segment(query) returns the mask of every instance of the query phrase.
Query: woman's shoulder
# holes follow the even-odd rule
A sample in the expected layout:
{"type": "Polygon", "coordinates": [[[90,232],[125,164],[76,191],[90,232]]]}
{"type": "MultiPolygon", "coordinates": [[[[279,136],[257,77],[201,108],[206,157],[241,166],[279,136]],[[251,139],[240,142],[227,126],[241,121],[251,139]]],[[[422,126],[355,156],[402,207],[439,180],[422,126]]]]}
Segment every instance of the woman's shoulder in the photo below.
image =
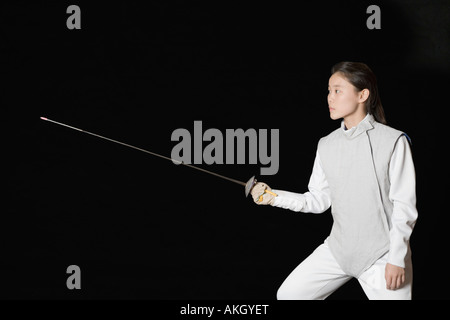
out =
{"type": "Polygon", "coordinates": [[[330,133],[328,135],[324,136],[319,139],[319,144],[336,139],[337,138],[338,138],[342,130],[340,127],[334,130],[330,133]]]}
{"type": "Polygon", "coordinates": [[[404,134],[404,132],[384,124],[374,121],[372,124],[375,130],[373,131],[376,133],[388,138],[397,139],[404,134]]]}

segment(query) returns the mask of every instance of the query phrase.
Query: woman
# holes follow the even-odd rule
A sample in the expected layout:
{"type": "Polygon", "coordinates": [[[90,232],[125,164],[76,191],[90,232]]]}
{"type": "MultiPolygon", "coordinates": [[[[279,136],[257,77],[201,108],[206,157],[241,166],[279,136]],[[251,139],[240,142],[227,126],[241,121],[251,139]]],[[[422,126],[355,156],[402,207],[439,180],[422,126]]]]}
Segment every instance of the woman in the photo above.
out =
{"type": "Polygon", "coordinates": [[[302,194],[279,190],[272,190],[264,183],[258,183],[251,192],[255,203],[262,205],[269,205],[302,212],[322,213],[331,206],[334,223],[329,237],[289,275],[277,292],[277,299],[324,299],[353,277],[357,278],[369,299],[411,299],[412,287],[412,269],[409,239],[418,215],[416,208],[415,183],[415,173],[408,137],[404,133],[387,126],[377,87],[376,77],[366,64],[353,62],[342,62],[333,66],[329,83],[328,104],[332,120],[343,118],[340,127],[319,141],[312,174],[308,186],[309,192],[302,194]],[[273,191],[276,196],[266,191],[273,191]]]}

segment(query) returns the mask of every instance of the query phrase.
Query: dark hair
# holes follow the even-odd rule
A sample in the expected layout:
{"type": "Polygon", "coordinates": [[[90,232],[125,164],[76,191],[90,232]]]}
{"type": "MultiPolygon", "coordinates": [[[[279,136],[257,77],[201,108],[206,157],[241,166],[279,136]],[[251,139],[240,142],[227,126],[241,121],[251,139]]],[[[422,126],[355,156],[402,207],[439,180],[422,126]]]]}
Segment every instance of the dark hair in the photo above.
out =
{"type": "Polygon", "coordinates": [[[360,91],[364,89],[369,89],[369,96],[365,104],[366,111],[374,117],[376,121],[385,124],[387,123],[378,90],[376,76],[366,64],[358,62],[339,62],[332,67],[331,74],[338,72],[342,73],[345,78],[355,87],[360,91]]]}

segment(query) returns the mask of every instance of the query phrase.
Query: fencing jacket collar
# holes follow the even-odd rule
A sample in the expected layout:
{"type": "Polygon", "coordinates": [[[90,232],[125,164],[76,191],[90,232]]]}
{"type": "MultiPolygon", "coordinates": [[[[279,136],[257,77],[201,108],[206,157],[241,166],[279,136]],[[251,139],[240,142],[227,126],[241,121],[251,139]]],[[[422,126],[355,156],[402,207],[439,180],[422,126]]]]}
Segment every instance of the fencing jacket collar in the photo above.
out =
{"type": "Polygon", "coordinates": [[[362,133],[366,131],[374,128],[372,123],[376,120],[374,118],[371,114],[367,114],[363,120],[355,127],[353,127],[350,129],[345,128],[344,120],[342,120],[341,125],[342,132],[343,132],[345,137],[349,139],[353,139],[360,135],[362,133]]]}

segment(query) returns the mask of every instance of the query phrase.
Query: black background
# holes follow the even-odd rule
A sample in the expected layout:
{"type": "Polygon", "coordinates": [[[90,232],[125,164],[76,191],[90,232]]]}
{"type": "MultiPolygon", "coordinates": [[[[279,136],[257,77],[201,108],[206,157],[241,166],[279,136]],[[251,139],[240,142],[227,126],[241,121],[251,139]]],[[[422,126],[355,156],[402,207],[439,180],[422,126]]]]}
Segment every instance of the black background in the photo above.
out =
{"type": "MultiPolygon", "coordinates": [[[[303,3],[285,2],[165,1],[108,3],[77,3],[81,9],[81,30],[67,30],[66,1],[1,6],[2,118],[3,157],[6,161],[1,229],[0,298],[7,299],[273,299],[280,284],[329,234],[332,222],[330,210],[321,215],[301,214],[271,207],[257,206],[244,195],[243,187],[167,161],[39,120],[43,116],[169,156],[175,144],[170,137],[176,128],[187,128],[193,136],[193,121],[202,120],[204,129],[280,129],[280,167],[277,175],[257,177],[277,189],[306,192],[318,140],[340,125],[329,118],[326,97],[331,65],[342,60],[367,62],[377,76],[388,125],[406,132],[412,139],[417,178],[417,206],[420,216],[411,239],[414,269],[414,299],[448,299],[449,274],[445,267],[448,256],[448,173],[446,160],[449,71],[449,1],[395,1],[385,2],[349,1],[303,3]],[[81,268],[81,290],[66,289],[66,268],[73,263],[81,268]],[[377,3],[381,9],[381,30],[367,30],[367,6],[377,3]]],[[[244,181],[259,173],[259,165],[214,165],[200,167],[244,181]]],[[[355,279],[334,293],[329,299],[367,299],[355,279]]]]}

